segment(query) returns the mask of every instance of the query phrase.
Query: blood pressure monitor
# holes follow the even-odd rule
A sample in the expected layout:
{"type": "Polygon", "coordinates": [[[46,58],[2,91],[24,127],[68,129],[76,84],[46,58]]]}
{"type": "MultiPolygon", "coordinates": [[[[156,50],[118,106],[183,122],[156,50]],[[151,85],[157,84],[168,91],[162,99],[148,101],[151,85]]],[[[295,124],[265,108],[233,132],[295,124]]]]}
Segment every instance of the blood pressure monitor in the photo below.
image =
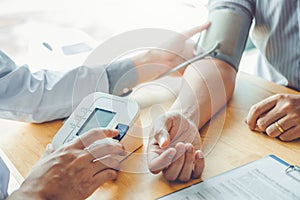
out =
{"type": "Polygon", "coordinates": [[[91,94],[84,98],[68,119],[66,120],[61,128],[54,137],[52,142],[55,148],[57,148],[71,141],[85,133],[91,129],[96,128],[105,128],[116,129],[119,131],[119,135],[114,138],[120,141],[125,148],[127,156],[128,155],[133,152],[142,145],[142,132],[136,122],[139,112],[139,105],[133,100],[128,98],[116,96],[99,92],[91,94]]]}

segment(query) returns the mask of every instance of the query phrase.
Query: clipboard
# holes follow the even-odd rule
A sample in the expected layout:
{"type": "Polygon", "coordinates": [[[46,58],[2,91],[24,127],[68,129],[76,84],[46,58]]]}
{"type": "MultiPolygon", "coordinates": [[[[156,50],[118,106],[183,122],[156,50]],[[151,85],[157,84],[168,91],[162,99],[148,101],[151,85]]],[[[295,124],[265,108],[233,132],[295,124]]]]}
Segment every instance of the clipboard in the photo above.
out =
{"type": "Polygon", "coordinates": [[[252,200],[300,200],[300,170],[299,166],[289,164],[275,155],[269,155],[267,156],[218,175],[169,194],[168,194],[157,199],[158,200],[213,200],[224,200],[228,199],[233,200],[247,199],[252,200]]]}

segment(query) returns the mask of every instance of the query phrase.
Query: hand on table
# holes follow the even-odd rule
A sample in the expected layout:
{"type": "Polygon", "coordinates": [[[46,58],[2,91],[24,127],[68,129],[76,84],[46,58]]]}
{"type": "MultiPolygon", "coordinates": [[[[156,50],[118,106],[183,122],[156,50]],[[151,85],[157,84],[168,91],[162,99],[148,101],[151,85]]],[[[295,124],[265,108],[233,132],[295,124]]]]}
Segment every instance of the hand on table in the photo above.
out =
{"type": "Polygon", "coordinates": [[[300,138],[300,95],[292,94],[276,94],[252,106],[247,117],[246,122],[251,130],[255,130],[257,128],[264,132],[271,137],[277,137],[283,141],[291,141],[300,138]]]}
{"type": "Polygon", "coordinates": [[[110,138],[118,135],[118,131],[105,129],[95,129],[88,132],[81,137],[70,143],[54,151],[53,147],[48,145],[44,155],[35,165],[19,189],[10,196],[9,199],[66,199],[79,200],[84,199],[91,195],[100,185],[107,181],[116,179],[119,166],[119,161],[113,155],[124,155],[124,150],[122,144],[110,138]]]}
{"type": "Polygon", "coordinates": [[[204,167],[204,159],[203,154],[200,149],[202,144],[198,129],[195,124],[180,114],[173,112],[169,112],[158,118],[155,123],[150,134],[148,149],[148,164],[149,168],[152,173],[158,173],[162,171],[165,178],[170,181],[178,180],[181,181],[187,181],[191,179],[200,177],[204,167]]]}

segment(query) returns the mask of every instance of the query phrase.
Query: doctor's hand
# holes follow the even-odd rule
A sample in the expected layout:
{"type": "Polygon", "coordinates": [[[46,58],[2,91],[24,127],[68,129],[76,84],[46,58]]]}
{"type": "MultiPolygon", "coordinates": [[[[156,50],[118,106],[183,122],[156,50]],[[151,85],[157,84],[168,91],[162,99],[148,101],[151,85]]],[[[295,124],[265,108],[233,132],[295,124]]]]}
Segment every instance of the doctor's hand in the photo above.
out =
{"type": "Polygon", "coordinates": [[[48,145],[46,152],[42,158],[35,164],[28,176],[17,191],[16,191],[7,199],[65,199],[80,200],[85,199],[89,196],[101,185],[105,182],[111,180],[115,180],[117,177],[117,172],[119,168],[119,162],[113,155],[124,155],[124,150],[122,144],[110,138],[118,135],[118,131],[105,129],[95,129],[88,132],[75,141],[63,146],[56,150],[53,149],[53,147],[48,145]]]}
{"type": "Polygon", "coordinates": [[[202,144],[199,132],[197,126],[192,122],[180,114],[173,112],[169,112],[158,118],[154,124],[149,138],[148,151],[148,166],[150,171],[155,174],[162,171],[165,178],[170,181],[174,181],[177,180],[185,182],[193,178],[199,178],[204,168],[204,157],[201,148],[202,144]]]}
{"type": "MultiPolygon", "coordinates": [[[[189,30],[181,34],[177,33],[172,35],[170,39],[162,44],[159,48],[150,50],[142,54],[138,55],[132,59],[138,74],[139,82],[143,82],[151,80],[175,67],[180,64],[189,59],[195,56],[194,54],[195,48],[195,44],[190,38],[196,34],[206,29],[210,26],[210,22],[208,22],[203,25],[189,30]]],[[[182,75],[185,69],[181,69],[177,75],[182,75]]]]}
{"type": "Polygon", "coordinates": [[[251,130],[259,129],[260,131],[265,132],[268,136],[273,137],[277,137],[283,141],[291,141],[300,138],[300,95],[292,94],[276,94],[252,106],[247,117],[246,122],[251,130]]]}

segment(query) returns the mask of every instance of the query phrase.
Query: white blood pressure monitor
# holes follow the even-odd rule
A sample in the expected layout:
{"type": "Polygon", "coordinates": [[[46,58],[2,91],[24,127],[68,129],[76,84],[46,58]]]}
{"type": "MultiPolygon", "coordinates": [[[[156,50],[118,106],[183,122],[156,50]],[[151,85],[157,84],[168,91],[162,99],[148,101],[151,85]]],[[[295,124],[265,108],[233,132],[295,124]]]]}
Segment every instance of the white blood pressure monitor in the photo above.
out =
{"type": "Polygon", "coordinates": [[[84,98],[71,115],[64,123],[53,139],[52,143],[56,149],[57,148],[64,144],[69,142],[90,130],[94,128],[105,128],[118,129],[119,135],[114,138],[120,141],[124,146],[126,151],[126,155],[125,157],[133,152],[142,145],[142,130],[135,121],[138,117],[139,111],[139,105],[133,100],[128,98],[115,96],[99,92],[91,94],[84,98]]]}

